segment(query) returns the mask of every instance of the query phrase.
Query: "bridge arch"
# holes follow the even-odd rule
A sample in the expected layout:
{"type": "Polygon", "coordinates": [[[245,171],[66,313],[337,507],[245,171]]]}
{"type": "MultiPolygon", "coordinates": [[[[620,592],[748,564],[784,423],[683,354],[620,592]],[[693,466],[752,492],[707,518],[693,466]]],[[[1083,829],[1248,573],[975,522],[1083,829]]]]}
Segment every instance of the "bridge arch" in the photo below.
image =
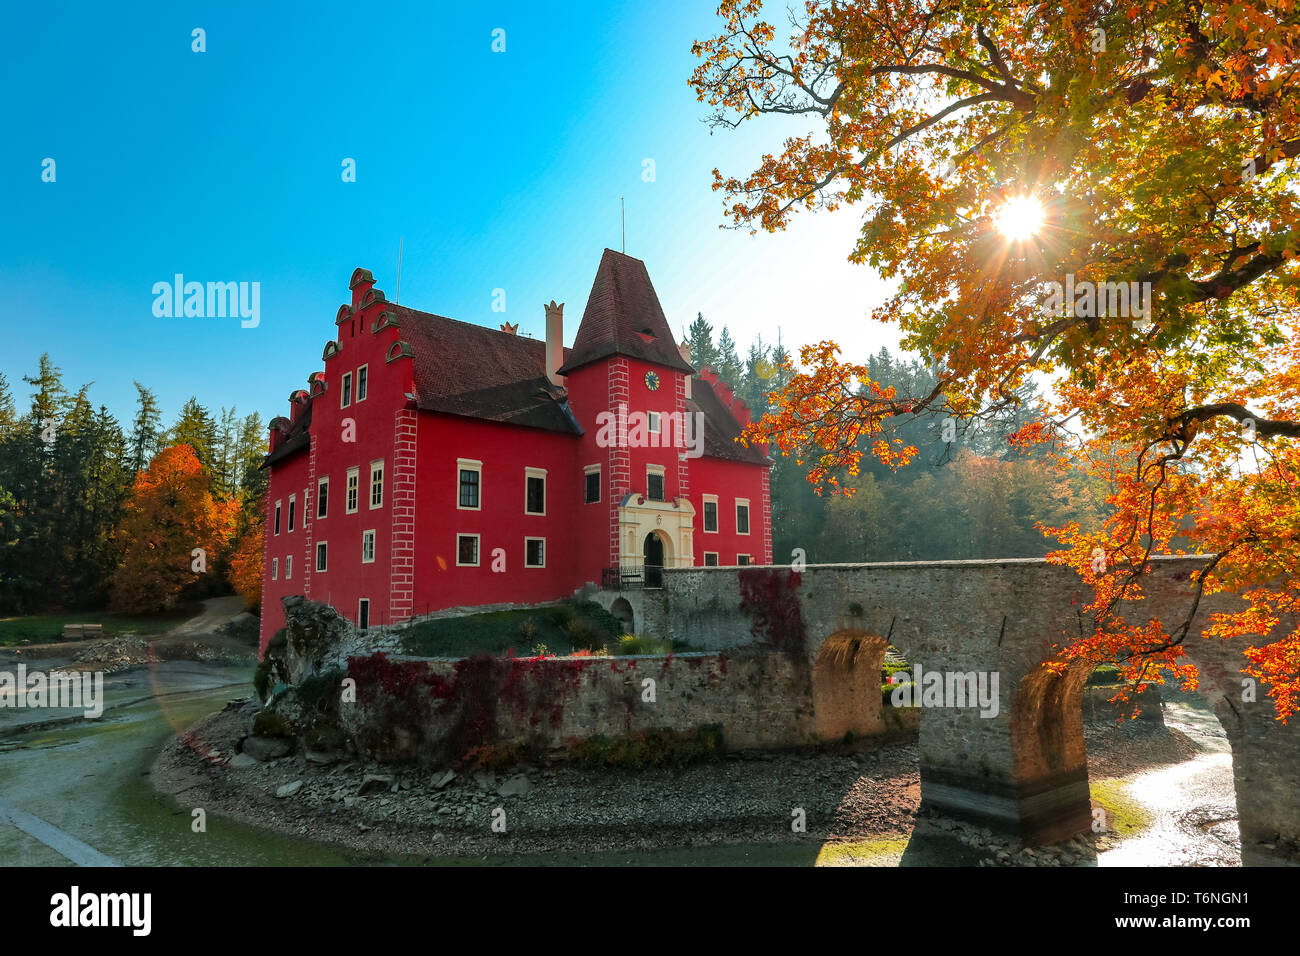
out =
{"type": "Polygon", "coordinates": [[[812,680],[814,731],[818,738],[828,741],[842,739],[847,735],[860,736],[880,733],[884,728],[881,694],[881,670],[887,648],[886,639],[862,630],[844,629],[831,634],[820,645],[813,661],[812,680]]]}

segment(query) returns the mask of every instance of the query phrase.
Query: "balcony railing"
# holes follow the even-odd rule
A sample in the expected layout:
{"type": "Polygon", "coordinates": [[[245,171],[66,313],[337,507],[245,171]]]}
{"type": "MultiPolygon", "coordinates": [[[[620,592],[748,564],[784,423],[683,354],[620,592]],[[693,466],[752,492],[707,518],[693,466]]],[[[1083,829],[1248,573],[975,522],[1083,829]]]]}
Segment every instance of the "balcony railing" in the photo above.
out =
{"type": "Polygon", "coordinates": [[[662,566],[637,564],[603,568],[602,574],[602,588],[606,590],[636,590],[662,587],[662,566]]]}

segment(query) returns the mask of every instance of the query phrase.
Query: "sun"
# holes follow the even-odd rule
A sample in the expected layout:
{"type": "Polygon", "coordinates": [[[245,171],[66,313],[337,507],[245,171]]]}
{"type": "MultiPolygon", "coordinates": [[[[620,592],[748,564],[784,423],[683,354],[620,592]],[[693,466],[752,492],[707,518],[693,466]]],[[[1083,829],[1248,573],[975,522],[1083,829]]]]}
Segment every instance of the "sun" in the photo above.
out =
{"type": "Polygon", "coordinates": [[[1044,209],[1040,201],[1032,196],[1025,195],[1008,199],[995,215],[995,226],[1006,238],[1014,240],[1025,240],[1036,234],[1042,227],[1046,218],[1044,209]]]}

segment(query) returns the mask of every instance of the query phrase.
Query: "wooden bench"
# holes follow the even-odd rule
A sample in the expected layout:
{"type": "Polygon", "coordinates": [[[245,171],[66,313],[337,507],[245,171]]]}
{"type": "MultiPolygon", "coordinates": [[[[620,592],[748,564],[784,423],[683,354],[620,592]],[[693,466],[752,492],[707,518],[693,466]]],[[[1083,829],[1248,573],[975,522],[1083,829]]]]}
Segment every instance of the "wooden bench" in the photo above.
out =
{"type": "Polygon", "coordinates": [[[63,639],[70,640],[103,636],[103,629],[101,624],[68,624],[63,626],[63,639]]]}

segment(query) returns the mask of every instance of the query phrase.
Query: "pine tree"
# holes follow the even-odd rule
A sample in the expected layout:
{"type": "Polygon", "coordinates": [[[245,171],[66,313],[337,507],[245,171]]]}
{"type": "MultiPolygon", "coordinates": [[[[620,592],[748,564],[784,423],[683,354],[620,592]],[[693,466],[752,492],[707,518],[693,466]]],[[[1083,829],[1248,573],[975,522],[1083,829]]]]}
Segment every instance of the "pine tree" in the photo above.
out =
{"type": "Polygon", "coordinates": [[[191,447],[207,475],[212,479],[217,440],[217,426],[210,412],[198,402],[197,397],[191,397],[184,405],[176,423],[168,433],[167,444],[173,446],[185,444],[191,447]]]}
{"type": "Polygon", "coordinates": [[[702,313],[697,313],[697,318],[689,328],[686,341],[691,350],[691,363],[698,372],[706,367],[716,367],[718,356],[712,337],[712,326],[703,317],[702,313]]]}
{"type": "Polygon", "coordinates": [[[735,344],[725,324],[718,339],[716,360],[714,367],[720,378],[734,389],[739,386],[742,378],[743,368],[737,353],[735,344]]]}
{"type": "Polygon", "coordinates": [[[130,464],[133,473],[137,473],[147,467],[158,447],[161,418],[160,408],[154,392],[135,380],[134,385],[137,391],[137,410],[129,440],[130,464]]]}

